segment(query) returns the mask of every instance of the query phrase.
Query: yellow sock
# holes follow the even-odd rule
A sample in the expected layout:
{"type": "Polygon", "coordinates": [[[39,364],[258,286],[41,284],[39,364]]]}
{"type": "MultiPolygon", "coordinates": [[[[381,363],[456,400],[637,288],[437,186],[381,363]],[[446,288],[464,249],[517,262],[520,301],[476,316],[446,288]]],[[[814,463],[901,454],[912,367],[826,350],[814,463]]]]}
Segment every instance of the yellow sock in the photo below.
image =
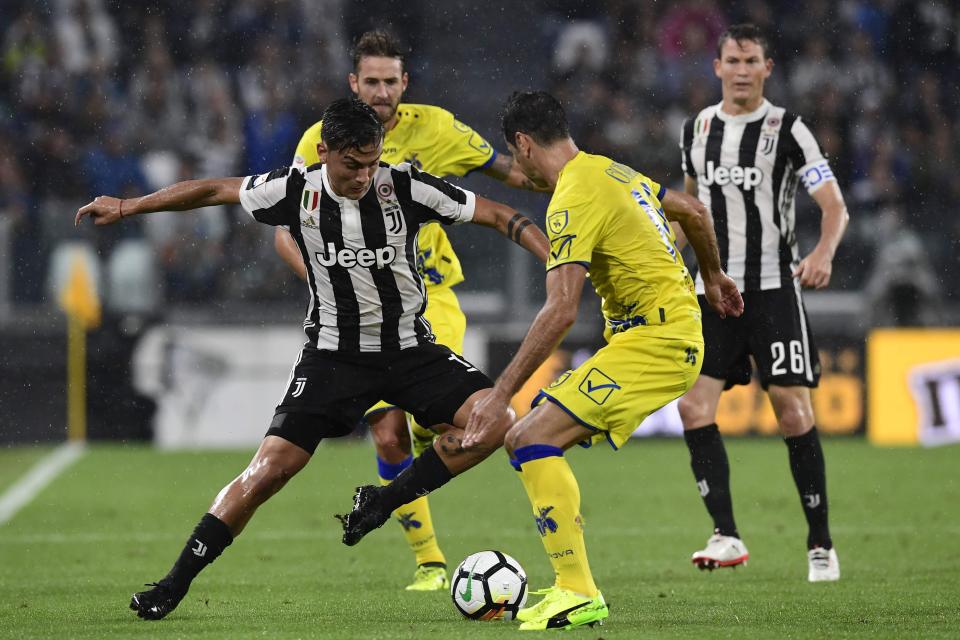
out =
{"type": "MultiPolygon", "coordinates": [[[[445,563],[445,557],[439,547],[432,522],[431,513],[427,496],[423,496],[395,510],[392,514],[401,526],[408,545],[415,555],[417,566],[427,563],[445,563]]],[[[380,477],[381,485],[388,485],[391,481],[380,477]]]]}
{"type": "Polygon", "coordinates": [[[580,494],[577,482],[568,464],[562,456],[553,455],[522,462],[522,480],[528,492],[543,544],[556,575],[556,586],[590,597],[596,596],[598,592],[589,567],[583,534],[583,521],[580,512],[580,494]]]}
{"type": "Polygon", "coordinates": [[[408,422],[412,438],[412,448],[414,457],[421,455],[427,448],[431,446],[436,435],[434,431],[420,425],[415,421],[412,415],[408,414],[408,422]]]}

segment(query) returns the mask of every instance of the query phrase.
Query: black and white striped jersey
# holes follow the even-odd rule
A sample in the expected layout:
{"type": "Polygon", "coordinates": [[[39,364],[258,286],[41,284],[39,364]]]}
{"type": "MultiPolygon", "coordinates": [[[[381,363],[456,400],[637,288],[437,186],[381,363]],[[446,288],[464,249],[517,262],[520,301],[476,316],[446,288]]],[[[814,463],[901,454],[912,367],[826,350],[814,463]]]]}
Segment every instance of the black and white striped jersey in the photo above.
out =
{"type": "MultiPolygon", "coordinates": [[[[681,145],[683,169],[686,175],[697,180],[699,198],[712,212],[722,267],[736,282],[741,291],[764,290],[793,285],[792,270],[800,259],[795,231],[795,197],[798,183],[802,182],[809,193],[813,193],[835,178],[813,135],[799,117],[765,100],[755,112],[735,116],[724,113],[719,104],[708,107],[683,124],[681,145]]],[[[698,273],[696,280],[696,293],[703,294],[703,281],[698,273]]]]}
{"type": "Polygon", "coordinates": [[[283,167],[266,174],[245,177],[239,194],[242,207],[261,223],[287,226],[298,245],[307,268],[310,297],[304,328],[310,342],[319,349],[353,352],[377,352],[403,349],[434,340],[429,324],[422,316],[426,302],[425,288],[416,265],[417,234],[421,225],[434,220],[447,224],[472,221],[476,195],[429,174],[422,173],[408,163],[393,165],[381,163],[371,187],[361,199],[353,200],[336,195],[330,185],[326,166],[317,164],[305,169],[283,167]]]}

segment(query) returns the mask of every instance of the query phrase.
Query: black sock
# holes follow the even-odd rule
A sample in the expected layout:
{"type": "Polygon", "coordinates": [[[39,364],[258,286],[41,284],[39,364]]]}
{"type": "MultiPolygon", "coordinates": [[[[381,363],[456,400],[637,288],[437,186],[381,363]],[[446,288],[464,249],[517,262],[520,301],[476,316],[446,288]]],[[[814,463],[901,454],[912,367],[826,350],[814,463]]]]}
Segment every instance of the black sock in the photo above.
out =
{"type": "Polygon", "coordinates": [[[432,446],[419,456],[388,485],[381,489],[381,497],[385,505],[391,512],[403,505],[431,492],[447,483],[453,476],[432,446]]]}
{"type": "Polygon", "coordinates": [[[189,588],[191,582],[206,566],[214,561],[233,540],[233,536],[226,524],[211,514],[207,513],[200,520],[173,567],[164,579],[175,588],[185,591],[189,588]]]}
{"type": "Polygon", "coordinates": [[[714,423],[703,427],[684,431],[684,436],[691,455],[691,465],[700,494],[708,511],[714,522],[714,529],[722,535],[740,538],[734,520],[729,481],[730,476],[728,459],[718,426],[714,423]]]}
{"type": "Polygon", "coordinates": [[[818,546],[828,549],[833,548],[828,523],[828,507],[826,487],[824,456],[817,430],[814,426],[810,431],[801,436],[784,439],[788,449],[791,469],[809,527],[807,543],[808,549],[818,546]]]}

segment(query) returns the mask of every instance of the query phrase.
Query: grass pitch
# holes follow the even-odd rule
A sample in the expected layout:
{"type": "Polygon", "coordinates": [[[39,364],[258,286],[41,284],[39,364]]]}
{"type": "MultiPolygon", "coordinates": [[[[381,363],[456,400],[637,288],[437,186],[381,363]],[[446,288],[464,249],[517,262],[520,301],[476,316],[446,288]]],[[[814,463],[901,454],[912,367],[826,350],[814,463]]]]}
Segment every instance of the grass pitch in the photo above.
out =
{"type": "MultiPolygon", "coordinates": [[[[516,638],[516,625],[508,622],[470,622],[459,617],[446,593],[413,594],[402,591],[415,567],[396,524],[389,523],[352,549],[339,544],[339,526],[331,514],[348,509],[354,485],[376,480],[370,445],[323,443],[310,465],[261,511],[223,556],[199,577],[182,605],[163,622],[141,622],[127,606],[131,592],[163,575],[216,492],[243,468],[253,451],[224,453],[159,453],[143,447],[97,446],[80,459],[0,531],[0,638],[516,638]]],[[[832,531],[841,559],[841,583],[806,583],[805,524],[789,471],[784,445],[776,440],[728,440],[737,521],[752,556],[747,568],[700,573],[688,558],[708,537],[711,527],[690,474],[686,449],[680,441],[635,441],[617,454],[603,448],[567,454],[581,485],[590,563],[612,610],[606,626],[570,632],[581,638],[846,638],[959,637],[960,578],[955,559],[960,529],[960,449],[879,450],[859,440],[826,440],[832,531]]],[[[523,492],[502,452],[431,496],[439,538],[451,567],[472,551],[497,547],[524,564],[534,589],[553,580],[523,492]]],[[[26,448],[0,450],[0,492],[47,450],[26,448]]]]}

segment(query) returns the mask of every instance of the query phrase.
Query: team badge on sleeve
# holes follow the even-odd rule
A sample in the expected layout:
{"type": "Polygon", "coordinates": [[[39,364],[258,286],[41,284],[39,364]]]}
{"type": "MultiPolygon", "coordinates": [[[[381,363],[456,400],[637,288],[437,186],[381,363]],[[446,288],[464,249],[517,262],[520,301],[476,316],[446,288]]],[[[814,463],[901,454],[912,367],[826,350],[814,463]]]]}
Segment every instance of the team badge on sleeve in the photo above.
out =
{"type": "Polygon", "coordinates": [[[548,215],[547,222],[548,230],[554,234],[559,234],[566,228],[569,222],[569,214],[568,210],[562,210],[548,215]]]}

